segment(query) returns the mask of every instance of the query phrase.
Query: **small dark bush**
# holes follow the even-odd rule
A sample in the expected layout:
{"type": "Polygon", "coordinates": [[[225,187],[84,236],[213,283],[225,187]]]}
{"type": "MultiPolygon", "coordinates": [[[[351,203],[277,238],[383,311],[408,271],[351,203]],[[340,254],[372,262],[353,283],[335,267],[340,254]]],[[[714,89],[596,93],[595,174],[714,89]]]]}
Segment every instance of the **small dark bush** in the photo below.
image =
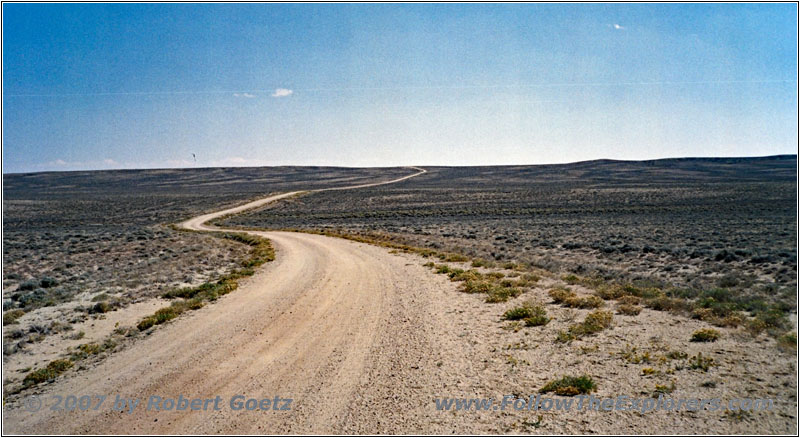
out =
{"type": "Polygon", "coordinates": [[[596,384],[590,376],[586,375],[581,375],[583,376],[575,377],[565,376],[558,380],[548,382],[545,386],[540,389],[539,393],[547,393],[552,392],[558,395],[567,396],[572,396],[580,394],[587,394],[593,392],[596,388],[596,384]]]}
{"type": "Polygon", "coordinates": [[[3,326],[17,323],[18,318],[24,315],[26,312],[20,309],[16,309],[7,312],[3,314],[3,326]]]}
{"type": "Polygon", "coordinates": [[[18,289],[18,290],[25,291],[30,291],[35,289],[39,286],[39,282],[34,279],[29,279],[19,284],[18,289]]]}
{"type": "Polygon", "coordinates": [[[50,288],[55,286],[59,283],[56,280],[50,277],[44,277],[39,281],[39,286],[43,288],[50,288]]]}
{"type": "Polygon", "coordinates": [[[503,318],[507,320],[524,320],[525,324],[529,326],[539,326],[547,324],[550,320],[546,315],[545,309],[540,305],[533,303],[526,303],[519,307],[513,308],[505,312],[503,318]]]}
{"type": "Polygon", "coordinates": [[[617,307],[617,313],[630,316],[634,316],[639,314],[641,312],[642,308],[638,306],[629,304],[619,304],[617,307]]]}
{"type": "Polygon", "coordinates": [[[705,329],[701,329],[694,332],[690,340],[692,342],[713,342],[719,339],[720,335],[719,331],[712,329],[709,328],[705,329]]]}
{"type": "Polygon", "coordinates": [[[90,308],[89,313],[106,313],[112,310],[112,307],[108,302],[104,301],[100,301],[102,302],[98,302],[90,308]]]}
{"type": "Polygon", "coordinates": [[[797,349],[797,333],[791,332],[783,335],[777,338],[778,347],[782,350],[787,351],[793,351],[797,349]]]}

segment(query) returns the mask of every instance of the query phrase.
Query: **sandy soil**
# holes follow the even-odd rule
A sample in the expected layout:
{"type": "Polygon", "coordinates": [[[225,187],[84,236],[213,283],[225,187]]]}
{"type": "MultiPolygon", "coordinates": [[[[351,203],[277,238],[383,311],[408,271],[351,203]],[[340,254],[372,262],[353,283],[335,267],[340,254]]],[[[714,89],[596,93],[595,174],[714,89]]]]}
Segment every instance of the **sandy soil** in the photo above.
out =
{"type": "MultiPolygon", "coordinates": [[[[115,311],[90,317],[83,321],[71,325],[71,330],[48,336],[44,341],[28,345],[24,352],[3,356],[3,375],[6,380],[21,381],[32,368],[43,367],[49,362],[62,356],[66,350],[82,344],[102,342],[118,327],[134,326],[145,316],[152,314],[158,309],[169,305],[170,301],[158,298],[154,298],[136,303],[115,311]],[[79,337],[75,335],[79,333],[84,333],[79,337]]],[[[50,322],[63,320],[74,311],[74,303],[59,306],[43,308],[19,318],[26,325],[40,323],[44,325],[50,322]]]]}
{"type": "MultiPolygon", "coordinates": [[[[687,342],[693,330],[706,326],[701,322],[645,309],[638,317],[615,317],[615,328],[571,344],[554,344],[555,333],[586,313],[546,304],[551,324],[514,331],[499,317],[517,302],[486,304],[480,296],[460,293],[456,284],[422,266],[426,260],[414,255],[393,253],[382,248],[324,236],[282,232],[254,232],[272,240],[278,258],[243,283],[237,291],[165,325],[150,336],[89,369],[69,372],[52,384],[39,389],[39,395],[49,407],[51,395],[102,395],[138,398],[143,403],[131,414],[110,411],[110,399],[98,411],[54,412],[44,409],[32,414],[21,407],[25,396],[10,401],[3,411],[3,433],[89,434],[268,433],[456,434],[483,433],[796,433],[796,362],[794,354],[780,353],[771,338],[743,339],[732,330],[724,330],[722,341],[707,345],[687,342]],[[672,398],[773,397],[778,408],[773,412],[731,417],[722,412],[665,412],[642,414],[627,412],[437,411],[433,399],[441,397],[495,397],[511,394],[527,397],[555,377],[589,373],[598,381],[597,397],[648,397],[656,383],[678,382],[672,398]],[[642,365],[629,365],[618,356],[627,343],[656,352],[677,350],[711,355],[720,364],[705,373],[688,369],[642,377],[642,365]],[[221,411],[145,411],[149,396],[208,398],[222,396],[221,411]],[[255,399],[292,398],[291,411],[232,411],[227,402],[236,394],[255,399]],[[700,385],[713,380],[715,388],[700,385]]],[[[545,303],[546,288],[558,280],[547,279],[517,300],[535,298],[545,303]]],[[[214,217],[205,217],[183,223],[188,228],[209,229],[202,223],[214,217]]],[[[664,371],[670,366],[649,365],[664,371]]]]}

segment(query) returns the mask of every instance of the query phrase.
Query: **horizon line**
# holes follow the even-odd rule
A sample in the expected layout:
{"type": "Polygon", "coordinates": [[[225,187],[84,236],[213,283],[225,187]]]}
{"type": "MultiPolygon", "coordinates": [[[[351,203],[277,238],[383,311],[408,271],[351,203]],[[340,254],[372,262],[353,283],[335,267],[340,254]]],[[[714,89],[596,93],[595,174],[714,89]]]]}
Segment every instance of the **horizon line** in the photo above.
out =
{"type": "Polygon", "coordinates": [[[495,167],[525,167],[570,165],[597,162],[626,162],[630,163],[675,160],[730,160],[734,159],[745,160],[793,158],[797,159],[798,153],[792,154],[779,154],[748,156],[679,156],[644,159],[630,159],[600,158],[566,162],[529,164],[531,163],[508,164],[463,165],[419,164],[374,166],[354,166],[318,164],[249,165],[208,166],[198,167],[151,167],[129,168],[86,169],[64,170],[46,170],[23,172],[3,172],[2,176],[39,174],[44,173],[99,172],[141,171],[156,170],[194,170],[240,168],[284,168],[288,167],[303,168],[315,167],[326,168],[357,169],[406,168],[410,167],[431,168],[472,168],[495,167]]]}

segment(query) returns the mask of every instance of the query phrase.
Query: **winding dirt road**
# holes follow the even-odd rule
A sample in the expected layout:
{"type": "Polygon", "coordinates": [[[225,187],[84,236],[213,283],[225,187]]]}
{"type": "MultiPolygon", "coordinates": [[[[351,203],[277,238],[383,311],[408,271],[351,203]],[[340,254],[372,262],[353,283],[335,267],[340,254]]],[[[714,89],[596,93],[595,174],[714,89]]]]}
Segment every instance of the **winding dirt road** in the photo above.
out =
{"type": "MultiPolygon", "coordinates": [[[[250,232],[271,239],[278,257],[244,282],[238,290],[205,307],[173,321],[91,369],[78,371],[45,387],[39,396],[49,407],[52,395],[105,395],[109,397],[98,411],[52,412],[45,408],[33,414],[17,406],[4,409],[4,433],[93,434],[120,433],[149,434],[208,433],[374,433],[453,432],[452,427],[436,427],[431,400],[446,377],[436,363],[445,349],[440,334],[447,322],[437,320],[437,288],[434,276],[407,255],[394,255],[381,248],[325,236],[283,232],[250,232]],[[208,410],[158,411],[145,409],[151,395],[165,398],[211,399],[220,395],[219,411],[206,404],[208,410]],[[228,402],[236,395],[257,399],[292,399],[289,410],[233,410],[228,402]],[[141,400],[133,413],[111,411],[116,396],[141,400]]],[[[205,224],[208,220],[260,206],[298,193],[294,192],[277,195],[234,208],[198,217],[180,224],[193,230],[221,230],[205,224]]],[[[420,168],[418,173],[383,184],[401,181],[426,172],[420,168]]]]}

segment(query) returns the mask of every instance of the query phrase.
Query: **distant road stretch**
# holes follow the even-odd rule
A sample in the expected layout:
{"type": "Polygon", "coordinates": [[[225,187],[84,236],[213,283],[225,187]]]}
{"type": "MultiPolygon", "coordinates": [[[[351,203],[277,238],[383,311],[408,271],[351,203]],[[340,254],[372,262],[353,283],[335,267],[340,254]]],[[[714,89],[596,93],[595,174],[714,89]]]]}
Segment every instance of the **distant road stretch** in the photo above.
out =
{"type": "Polygon", "coordinates": [[[198,231],[240,231],[238,230],[225,230],[213,226],[205,225],[205,223],[217,218],[228,215],[233,214],[260,207],[275,201],[296,195],[300,193],[343,190],[347,190],[385,185],[400,182],[420,175],[427,172],[425,169],[412,166],[408,168],[419,171],[418,172],[407,176],[388,181],[333,188],[319,189],[304,191],[294,191],[271,196],[264,198],[232,208],[195,217],[179,224],[180,227],[191,230],[198,231]]]}

